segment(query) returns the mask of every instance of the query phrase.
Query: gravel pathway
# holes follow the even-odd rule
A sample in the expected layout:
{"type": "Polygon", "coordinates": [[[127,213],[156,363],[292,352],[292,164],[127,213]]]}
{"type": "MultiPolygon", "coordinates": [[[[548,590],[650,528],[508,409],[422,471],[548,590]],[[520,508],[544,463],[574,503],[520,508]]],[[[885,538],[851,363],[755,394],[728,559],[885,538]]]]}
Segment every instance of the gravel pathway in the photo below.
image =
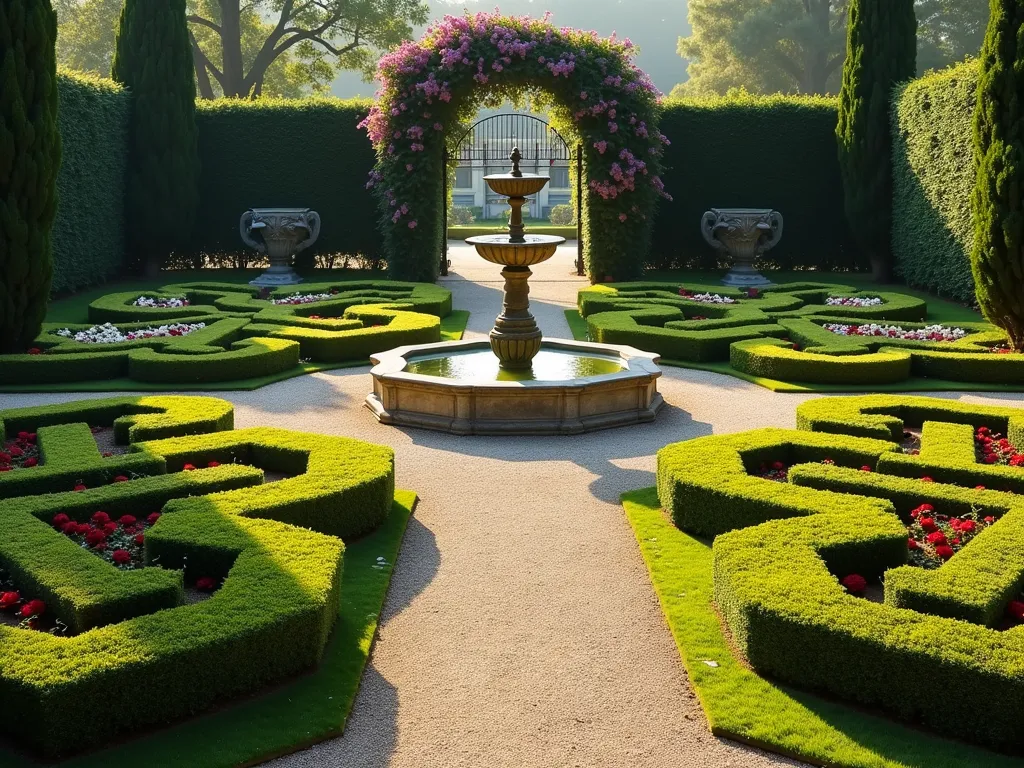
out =
{"type": "MultiPolygon", "coordinates": [[[[772,425],[793,427],[795,409],[805,396],[775,394],[731,377],[667,368],[659,386],[668,404],[654,424],[570,438],[466,438],[379,426],[361,404],[370,387],[365,367],[305,376],[249,393],[219,394],[237,404],[237,426],[270,425],[348,436],[389,445],[396,449],[398,486],[418,491],[422,500],[407,532],[385,607],[380,634],[344,737],[270,763],[280,768],[318,766],[422,768],[572,766],[745,767],[796,763],[711,736],[693,695],[618,499],[621,492],[654,484],[655,452],[670,441],[772,425]]],[[[499,307],[500,283],[495,268],[475,260],[461,247],[453,251],[453,273],[445,282],[455,293],[455,306],[473,311],[469,335],[486,334],[499,307]]],[[[562,311],[574,305],[580,280],[569,275],[573,254],[567,249],[535,271],[533,309],[547,335],[569,336],[562,311]]],[[[0,395],[0,407],[16,407],[82,397],[45,395],[0,395]]],[[[1008,403],[1021,397],[964,397],[964,401],[1008,403]]]]}

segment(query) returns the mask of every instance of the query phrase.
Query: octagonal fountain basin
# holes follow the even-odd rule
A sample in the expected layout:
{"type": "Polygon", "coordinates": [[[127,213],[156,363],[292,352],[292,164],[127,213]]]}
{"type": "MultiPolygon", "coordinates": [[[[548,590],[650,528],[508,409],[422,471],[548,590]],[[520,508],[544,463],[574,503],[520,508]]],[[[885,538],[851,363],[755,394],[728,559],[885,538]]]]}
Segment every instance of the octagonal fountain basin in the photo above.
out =
{"type": "Polygon", "coordinates": [[[652,421],[664,402],[655,385],[661,374],[656,355],[625,346],[545,339],[530,368],[513,370],[501,369],[486,340],[406,346],[371,356],[374,389],[364,403],[381,423],[432,429],[460,435],[483,434],[575,434],[607,428],[652,421]]]}

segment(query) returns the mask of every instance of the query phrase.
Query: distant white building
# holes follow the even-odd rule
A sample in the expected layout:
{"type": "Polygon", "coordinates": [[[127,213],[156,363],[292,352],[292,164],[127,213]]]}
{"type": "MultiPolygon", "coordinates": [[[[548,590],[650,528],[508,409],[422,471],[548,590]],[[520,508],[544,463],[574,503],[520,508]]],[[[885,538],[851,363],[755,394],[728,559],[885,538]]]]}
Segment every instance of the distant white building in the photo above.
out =
{"type": "Polygon", "coordinates": [[[453,205],[473,209],[477,219],[502,219],[509,207],[505,199],[491,192],[484,181],[484,175],[506,173],[512,165],[508,159],[514,146],[518,146],[523,157],[519,167],[525,172],[549,176],[551,180],[543,190],[529,199],[523,211],[526,217],[547,219],[553,206],[572,203],[573,192],[570,170],[574,155],[555,131],[541,118],[525,113],[503,112],[483,119],[476,123],[460,144],[457,151],[458,165],[455,172],[452,200],[453,205]]]}

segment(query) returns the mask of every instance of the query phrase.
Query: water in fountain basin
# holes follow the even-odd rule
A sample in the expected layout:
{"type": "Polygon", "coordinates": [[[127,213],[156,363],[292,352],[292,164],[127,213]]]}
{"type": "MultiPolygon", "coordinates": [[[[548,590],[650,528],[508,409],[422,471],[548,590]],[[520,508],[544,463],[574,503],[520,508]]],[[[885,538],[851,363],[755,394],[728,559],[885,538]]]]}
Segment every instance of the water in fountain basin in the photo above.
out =
{"type": "Polygon", "coordinates": [[[412,358],[405,367],[405,372],[473,383],[523,381],[547,381],[558,382],[598,375],[606,375],[622,371],[626,368],[618,357],[582,354],[567,350],[542,349],[533,360],[531,369],[507,370],[500,368],[498,360],[490,350],[478,350],[456,353],[448,353],[412,358]]]}

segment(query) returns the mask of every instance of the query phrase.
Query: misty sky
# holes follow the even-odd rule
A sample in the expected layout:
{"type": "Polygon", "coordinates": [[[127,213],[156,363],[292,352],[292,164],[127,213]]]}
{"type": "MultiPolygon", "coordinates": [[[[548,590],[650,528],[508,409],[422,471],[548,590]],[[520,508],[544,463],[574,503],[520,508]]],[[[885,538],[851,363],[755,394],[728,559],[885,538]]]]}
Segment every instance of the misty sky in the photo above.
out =
{"type": "MultiPolygon", "coordinates": [[[[586,30],[595,29],[604,36],[616,31],[620,37],[628,37],[642,49],[636,61],[652,78],[657,87],[666,93],[685,78],[685,64],[676,53],[677,38],[689,32],[686,17],[686,0],[429,0],[433,19],[448,14],[459,14],[465,9],[475,12],[493,9],[496,4],[503,13],[540,16],[549,9],[553,14],[552,20],[556,25],[578,27],[586,30]]],[[[336,96],[373,96],[375,86],[361,81],[359,75],[345,72],[332,88],[336,96]]]]}

